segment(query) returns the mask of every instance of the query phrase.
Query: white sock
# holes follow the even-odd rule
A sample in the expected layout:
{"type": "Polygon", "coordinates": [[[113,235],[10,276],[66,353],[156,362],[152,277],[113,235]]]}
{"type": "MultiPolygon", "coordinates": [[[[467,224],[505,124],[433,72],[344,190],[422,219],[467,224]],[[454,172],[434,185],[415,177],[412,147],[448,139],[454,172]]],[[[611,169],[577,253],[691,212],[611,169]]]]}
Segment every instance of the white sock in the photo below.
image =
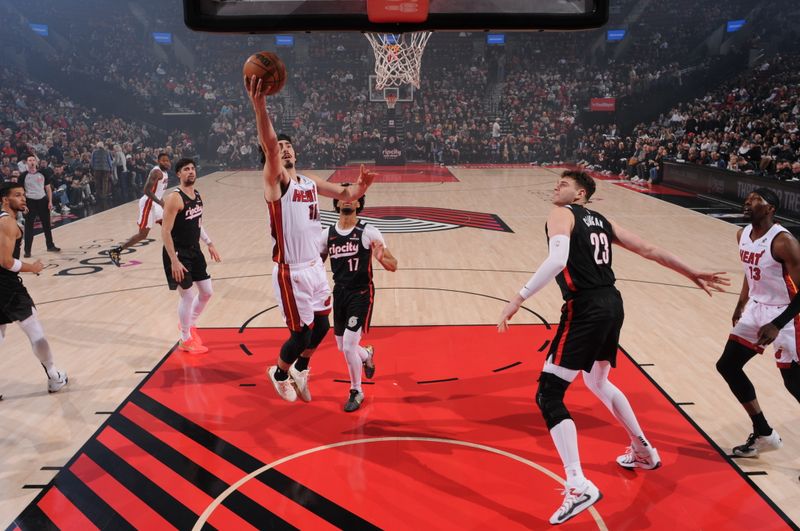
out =
{"type": "Polygon", "coordinates": [[[351,383],[351,389],[362,391],[362,361],[358,349],[364,350],[359,345],[361,335],[360,330],[356,332],[349,330],[345,330],[342,341],[343,350],[348,367],[351,383]]]}
{"type": "Polygon", "coordinates": [[[192,310],[194,303],[194,296],[191,289],[186,290],[179,287],[177,289],[180,297],[178,307],[178,313],[181,332],[181,341],[188,341],[191,337],[191,333],[190,329],[192,324],[192,310]]]}
{"type": "Polygon", "coordinates": [[[611,367],[609,362],[595,362],[590,373],[583,372],[584,381],[589,389],[599,398],[612,414],[623,426],[631,440],[633,449],[641,454],[649,444],[642,430],[626,396],[614,385],[607,379],[611,367]]]}
{"type": "Polygon", "coordinates": [[[28,337],[35,355],[44,368],[49,378],[54,379],[58,379],[58,370],[55,368],[53,355],[48,342],[45,337],[43,329],[38,319],[35,309],[34,313],[28,318],[18,323],[28,337]]]}
{"type": "Polygon", "coordinates": [[[198,289],[198,294],[193,300],[191,320],[191,326],[196,326],[199,317],[205,308],[213,293],[213,287],[212,289],[211,279],[206,279],[206,280],[194,282],[198,289]]]}
{"type": "Polygon", "coordinates": [[[552,428],[550,431],[551,436],[556,447],[565,469],[568,487],[580,488],[585,484],[586,480],[581,467],[577,439],[577,432],[575,424],[572,419],[565,419],[552,428]]]}

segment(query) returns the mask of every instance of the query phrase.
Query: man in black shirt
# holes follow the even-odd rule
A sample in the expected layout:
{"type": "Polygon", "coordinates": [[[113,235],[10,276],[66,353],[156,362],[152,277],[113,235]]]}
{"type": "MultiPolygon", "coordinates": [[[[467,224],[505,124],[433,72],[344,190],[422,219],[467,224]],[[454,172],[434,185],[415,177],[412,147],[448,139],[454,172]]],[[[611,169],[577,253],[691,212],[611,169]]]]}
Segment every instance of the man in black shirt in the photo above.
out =
{"type": "Polygon", "coordinates": [[[565,301],[560,322],[540,376],[536,399],[565,468],[567,477],[564,502],[550,518],[550,524],[561,524],[589,507],[602,497],[598,488],[583,475],[578,452],[576,427],[563,401],[566,390],[581,370],[588,388],[601,400],[626,430],[632,445],[615,461],[624,468],[655,469],[661,464],[657,451],[648,442],[625,395],[608,380],[609,371],[616,363],[619,336],[624,316],[621,296],[614,286],[615,276],[612,267],[612,242],[686,276],[711,296],[711,289],[719,290],[730,282],[723,274],[695,270],[667,251],[654,246],[596,212],[586,209],[585,205],[596,189],[595,181],[585,172],[568,170],[559,177],[552,199],[555,206],[548,217],[546,228],[549,244],[549,256],[523,288],[503,309],[498,326],[500,333],[507,329],[509,320],[526,300],[555,278],[565,301]]]}
{"type": "MultiPolygon", "coordinates": [[[[344,353],[350,375],[351,387],[349,396],[344,406],[346,412],[357,411],[364,398],[361,382],[362,365],[367,378],[372,378],[375,371],[372,346],[360,347],[362,332],[366,334],[369,329],[374,301],[374,286],[372,280],[372,260],[373,256],[387,271],[394,272],[397,268],[397,260],[386,247],[380,231],[376,227],[360,222],[357,216],[364,207],[366,197],[362,196],[359,200],[343,201],[334,200],[334,208],[340,215],[337,224],[322,230],[320,242],[322,258],[330,257],[334,283],[333,298],[334,332],[338,349],[344,353]]],[[[342,185],[349,186],[349,182],[342,185]]]]}
{"type": "Polygon", "coordinates": [[[206,243],[212,259],[217,262],[222,261],[214,245],[202,226],[203,202],[199,194],[194,188],[196,177],[196,169],[193,160],[184,158],[176,162],[175,169],[180,181],[179,187],[164,194],[164,208],[162,229],[164,269],[170,290],[177,290],[180,296],[178,311],[181,336],[178,347],[182,351],[198,354],[207,352],[208,348],[204,346],[196,330],[196,322],[213,294],[211,279],[206,269],[207,265],[199,243],[201,239],[206,243]],[[197,286],[197,295],[191,288],[197,286]]]}

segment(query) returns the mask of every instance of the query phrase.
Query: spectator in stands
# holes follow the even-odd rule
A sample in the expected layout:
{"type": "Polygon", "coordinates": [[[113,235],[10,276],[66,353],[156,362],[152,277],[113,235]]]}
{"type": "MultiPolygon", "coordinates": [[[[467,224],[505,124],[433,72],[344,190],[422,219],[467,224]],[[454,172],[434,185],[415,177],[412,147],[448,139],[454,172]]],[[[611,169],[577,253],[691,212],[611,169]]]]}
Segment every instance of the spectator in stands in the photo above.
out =
{"type": "Polygon", "coordinates": [[[113,145],[112,159],[113,171],[119,186],[119,194],[122,201],[127,201],[131,199],[130,192],[130,178],[127,166],[127,160],[120,144],[113,145]]]}
{"type": "Polygon", "coordinates": [[[723,169],[726,169],[727,164],[718,151],[712,151],[709,162],[707,164],[712,167],[723,169]]]}
{"type": "Polygon", "coordinates": [[[70,181],[64,173],[64,168],[63,164],[56,164],[53,169],[53,174],[51,180],[51,187],[53,192],[54,202],[53,200],[55,212],[61,211],[62,215],[69,213],[70,211],[69,205],[70,201],[68,193],[70,184],[70,181]]]}
{"type": "Polygon", "coordinates": [[[91,152],[91,170],[97,189],[98,197],[106,199],[111,197],[111,183],[112,161],[110,153],[105,148],[105,144],[101,141],[96,144],[95,150],[91,152]]]}

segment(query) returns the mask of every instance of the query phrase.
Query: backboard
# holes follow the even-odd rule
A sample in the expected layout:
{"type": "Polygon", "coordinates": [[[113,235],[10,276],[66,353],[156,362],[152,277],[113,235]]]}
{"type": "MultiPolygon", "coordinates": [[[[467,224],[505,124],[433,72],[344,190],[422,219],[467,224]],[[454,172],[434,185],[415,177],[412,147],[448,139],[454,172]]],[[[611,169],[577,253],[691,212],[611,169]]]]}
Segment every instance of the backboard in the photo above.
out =
{"type": "Polygon", "coordinates": [[[485,30],[523,31],[534,30],[574,30],[600,27],[607,21],[609,0],[183,0],[185,23],[189,28],[200,31],[255,33],[281,33],[297,31],[360,31],[398,33],[415,31],[458,30],[474,31],[485,30]]]}

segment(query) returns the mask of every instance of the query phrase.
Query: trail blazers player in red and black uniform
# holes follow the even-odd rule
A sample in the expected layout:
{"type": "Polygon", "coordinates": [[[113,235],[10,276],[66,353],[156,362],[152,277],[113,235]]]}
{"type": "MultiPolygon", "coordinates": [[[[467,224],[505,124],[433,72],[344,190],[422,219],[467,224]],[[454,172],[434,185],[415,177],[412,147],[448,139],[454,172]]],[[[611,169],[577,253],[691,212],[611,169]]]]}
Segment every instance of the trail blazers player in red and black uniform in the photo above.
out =
{"type": "Polygon", "coordinates": [[[378,229],[359,220],[357,215],[364,208],[365,200],[364,195],[357,201],[339,201],[334,199],[334,208],[340,215],[336,224],[322,231],[320,241],[321,255],[330,257],[334,283],[333,298],[334,332],[338,349],[344,354],[351,380],[350,394],[344,406],[346,412],[357,411],[364,399],[361,381],[362,366],[366,377],[372,378],[375,371],[373,346],[360,346],[361,335],[368,332],[372,315],[375,289],[373,284],[372,263],[373,256],[388,271],[397,271],[397,260],[385,246],[383,237],[378,229]]]}
{"type": "Polygon", "coordinates": [[[178,311],[181,337],[178,348],[183,351],[197,354],[207,352],[208,348],[203,345],[196,329],[196,324],[200,315],[213,294],[211,279],[207,271],[207,264],[199,243],[201,239],[206,243],[212,259],[219,262],[221,259],[214,245],[202,225],[203,203],[201,196],[194,188],[196,177],[196,169],[193,159],[180,159],[174,167],[180,181],[180,186],[165,195],[162,231],[164,268],[170,290],[177,290],[180,296],[178,311]],[[193,286],[197,286],[197,294],[194,293],[193,286]]]}
{"type": "Polygon", "coordinates": [[[503,309],[498,326],[501,332],[507,329],[508,321],[526,300],[555,278],[561,289],[565,301],[559,325],[540,377],[536,400],[564,465],[567,477],[564,502],[549,519],[552,524],[563,523],[589,507],[602,497],[597,487],[583,475],[579,458],[576,427],[564,403],[565,391],[581,370],[588,388],[602,401],[626,430],[632,445],[615,461],[624,468],[656,469],[661,462],[657,452],[647,440],[625,395],[608,380],[609,371],[615,365],[620,331],[624,316],[621,296],[614,286],[615,278],[612,268],[612,242],[684,275],[709,294],[729,282],[722,274],[695,270],[670,253],[652,245],[600,214],[584,207],[596,188],[594,180],[582,171],[564,171],[557,183],[552,200],[555,207],[548,217],[546,228],[549,247],[549,256],[519,293],[503,309]]]}
{"type": "Polygon", "coordinates": [[[64,387],[68,381],[66,373],[56,368],[49,343],[45,336],[33,302],[19,275],[20,272],[40,273],[43,268],[42,262],[26,263],[19,260],[24,231],[17,221],[19,213],[25,210],[26,206],[25,190],[22,184],[12,183],[0,184],[0,342],[2,344],[5,336],[7,324],[17,322],[29,339],[34,353],[41,363],[48,377],[48,391],[52,393],[64,387]]]}

